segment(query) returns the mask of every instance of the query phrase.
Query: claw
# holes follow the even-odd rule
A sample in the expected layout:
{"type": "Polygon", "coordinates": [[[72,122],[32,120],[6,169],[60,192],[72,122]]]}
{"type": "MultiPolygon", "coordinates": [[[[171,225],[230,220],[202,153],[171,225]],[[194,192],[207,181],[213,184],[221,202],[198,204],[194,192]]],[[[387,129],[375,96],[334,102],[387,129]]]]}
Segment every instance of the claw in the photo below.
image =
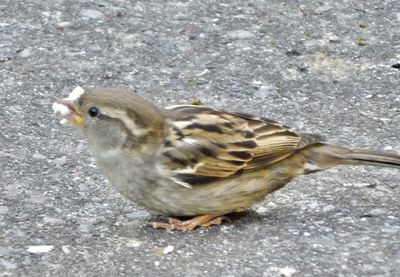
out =
{"type": "Polygon", "coordinates": [[[208,214],[204,215],[197,216],[191,219],[182,221],[174,218],[169,218],[168,223],[164,222],[153,222],[152,224],[153,228],[164,229],[177,230],[186,231],[191,230],[197,227],[208,227],[212,225],[220,225],[224,219],[225,220],[229,221],[229,218],[225,216],[208,214]]]}

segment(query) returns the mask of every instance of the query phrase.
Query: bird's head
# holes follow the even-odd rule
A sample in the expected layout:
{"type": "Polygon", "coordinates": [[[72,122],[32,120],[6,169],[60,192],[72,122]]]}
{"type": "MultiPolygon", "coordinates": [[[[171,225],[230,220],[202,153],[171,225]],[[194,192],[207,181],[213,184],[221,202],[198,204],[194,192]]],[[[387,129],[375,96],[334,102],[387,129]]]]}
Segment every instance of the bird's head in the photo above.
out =
{"type": "Polygon", "coordinates": [[[162,111],[146,100],[142,98],[135,93],[127,90],[123,90],[106,88],[100,88],[86,91],[79,87],[76,87],[67,98],[61,99],[54,102],[53,107],[54,113],[61,118],[61,123],[80,127],[86,136],[91,147],[96,151],[107,150],[111,150],[115,148],[130,149],[138,149],[144,145],[151,146],[160,143],[165,131],[165,122],[162,111]]]}

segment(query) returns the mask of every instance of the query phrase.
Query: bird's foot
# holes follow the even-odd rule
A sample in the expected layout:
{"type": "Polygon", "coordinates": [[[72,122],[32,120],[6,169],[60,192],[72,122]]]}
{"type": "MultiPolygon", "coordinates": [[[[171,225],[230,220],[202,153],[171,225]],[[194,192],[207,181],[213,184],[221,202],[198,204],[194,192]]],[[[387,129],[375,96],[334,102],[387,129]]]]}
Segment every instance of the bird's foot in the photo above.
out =
{"type": "Polygon", "coordinates": [[[164,222],[153,222],[152,224],[153,228],[167,229],[176,230],[186,231],[191,230],[197,227],[208,227],[212,225],[220,225],[224,219],[225,220],[229,221],[229,217],[218,215],[210,214],[203,215],[197,216],[191,219],[182,221],[174,218],[169,218],[168,223],[164,222]]]}

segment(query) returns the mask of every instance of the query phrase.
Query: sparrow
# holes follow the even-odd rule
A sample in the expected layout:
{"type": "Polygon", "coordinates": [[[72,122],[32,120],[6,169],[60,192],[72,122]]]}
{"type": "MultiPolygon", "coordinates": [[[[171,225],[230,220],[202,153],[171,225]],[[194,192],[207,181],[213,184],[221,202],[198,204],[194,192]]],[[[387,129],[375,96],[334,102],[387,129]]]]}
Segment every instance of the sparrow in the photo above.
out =
{"type": "Polygon", "coordinates": [[[183,105],[159,108],[132,91],[119,89],[103,88],[87,90],[77,87],[68,97],[54,102],[53,107],[54,113],[61,118],[61,123],[78,126],[83,132],[95,158],[97,166],[113,186],[128,199],[148,209],[175,217],[192,217],[186,220],[170,218],[168,222],[154,222],[153,227],[166,229],[189,230],[199,226],[207,226],[220,224],[227,214],[246,210],[252,205],[263,200],[268,194],[281,188],[298,176],[324,170],[339,165],[368,165],[400,168],[400,155],[361,150],[352,150],[345,147],[327,144],[320,136],[309,134],[297,134],[287,126],[271,120],[243,113],[228,112],[211,107],[195,105],[183,105]]]}

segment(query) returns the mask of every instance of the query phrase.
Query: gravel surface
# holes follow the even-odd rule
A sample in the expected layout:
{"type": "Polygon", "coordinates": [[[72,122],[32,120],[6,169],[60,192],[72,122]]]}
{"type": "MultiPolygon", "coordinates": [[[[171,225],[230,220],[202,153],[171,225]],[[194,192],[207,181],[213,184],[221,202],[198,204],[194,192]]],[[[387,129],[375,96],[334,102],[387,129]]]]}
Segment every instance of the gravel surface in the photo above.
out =
{"type": "Polygon", "coordinates": [[[130,88],[161,106],[200,100],[207,105],[261,115],[287,124],[300,131],[322,134],[334,143],[360,148],[400,152],[400,0],[324,1],[260,0],[240,1],[184,0],[180,1],[88,0],[0,0],[0,7],[0,177],[0,276],[237,276],[400,276],[400,170],[365,167],[340,167],[300,178],[270,196],[252,211],[233,217],[233,221],[216,227],[185,232],[154,230],[146,224],[155,218],[119,195],[98,172],[80,130],[62,127],[52,115],[51,104],[55,99],[66,95],[77,85],[87,88],[102,86],[130,88]]]}

